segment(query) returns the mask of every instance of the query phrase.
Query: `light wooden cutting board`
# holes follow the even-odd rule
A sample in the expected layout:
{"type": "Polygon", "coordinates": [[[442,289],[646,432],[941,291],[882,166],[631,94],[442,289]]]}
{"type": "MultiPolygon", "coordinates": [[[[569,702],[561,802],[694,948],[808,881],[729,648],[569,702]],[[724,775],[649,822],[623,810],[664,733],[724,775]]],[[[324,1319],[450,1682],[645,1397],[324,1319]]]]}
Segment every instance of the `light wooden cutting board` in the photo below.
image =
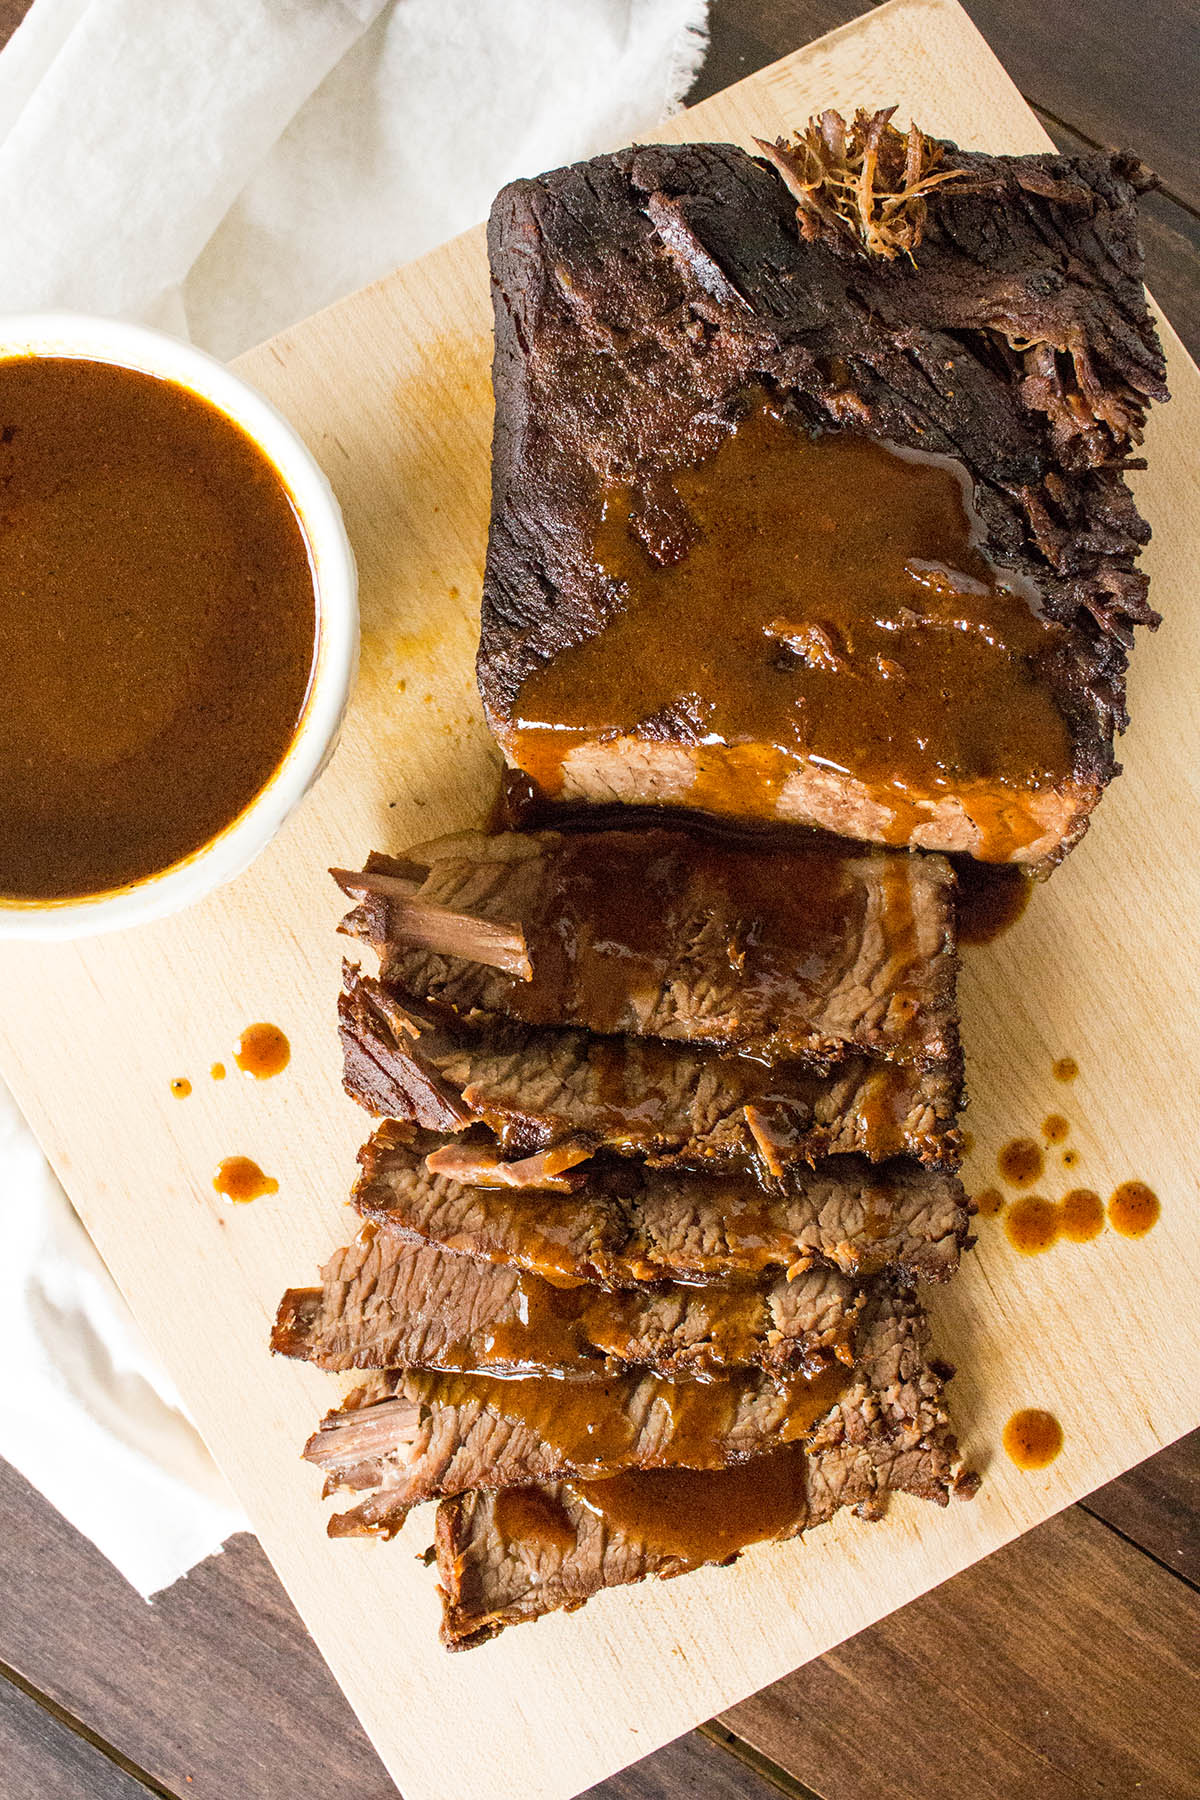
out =
{"type": "MultiPolygon", "coordinates": [[[[0,957],[0,1062],[91,1232],[244,1504],[274,1564],[407,1800],[562,1800],[736,1701],[969,1564],[1200,1422],[1196,1144],[1200,1138],[1200,1033],[1194,925],[1200,909],[1196,798],[1200,377],[1168,331],[1174,402],[1154,417],[1137,491],[1156,533],[1147,560],[1165,627],[1135,655],[1125,774],[1102,805],[1092,832],[1007,938],[966,956],[963,996],[975,1148],[967,1176],[978,1189],[993,1179],[998,1145],[1062,1109],[1081,1160],[1069,1174],[1055,1166],[1044,1192],[1142,1177],[1162,1195],[1162,1222],[1138,1243],[1113,1236],[1023,1259],[987,1220],[960,1279],[933,1301],[943,1349],[961,1368],[953,1393],[967,1453],[986,1476],[976,1502],[946,1510],[904,1501],[878,1527],[843,1518],[802,1544],[754,1549],[737,1567],[609,1595],[463,1656],[439,1649],[434,1577],[415,1560],[432,1531],[426,1512],[392,1545],[327,1541],[317,1473],[298,1459],[305,1438],[338,1389],[328,1376],[267,1357],[267,1331],[282,1288],[303,1282],[356,1224],[341,1208],[367,1121],[341,1094],[334,1016],[342,903],[324,869],[477,820],[494,793],[496,759],[483,728],[471,677],[486,528],[490,423],[488,280],[480,229],[243,358],[243,369],[295,422],[323,463],[343,504],[362,573],[364,667],[341,748],[315,794],[249,875],[182,918],[78,947],[5,946],[0,957]],[[1066,1428],[1062,1456],[1042,1474],[1020,1474],[997,1449],[1004,1419],[1025,1404],[1050,1407],[1066,1428]],[[260,1018],[281,1024],[295,1048],[287,1073],[259,1085],[237,1075],[231,1053],[241,1028],[260,1018]],[[212,1191],[213,1166],[229,1153],[250,1153],[280,1182],[277,1196],[232,1210],[212,1191]],[[1082,1073],[1069,1089],[1051,1080],[1053,1058],[1075,1055],[1082,1073]],[[173,1076],[191,1078],[191,1098],[172,1097],[173,1076]],[[219,1085],[207,1073],[217,1058],[231,1069],[219,1085]]],[[[993,152],[1041,149],[1049,142],[965,14],[949,0],[897,0],[670,122],[663,139],[774,137],[823,107],[898,103],[927,129],[993,152]]]]}

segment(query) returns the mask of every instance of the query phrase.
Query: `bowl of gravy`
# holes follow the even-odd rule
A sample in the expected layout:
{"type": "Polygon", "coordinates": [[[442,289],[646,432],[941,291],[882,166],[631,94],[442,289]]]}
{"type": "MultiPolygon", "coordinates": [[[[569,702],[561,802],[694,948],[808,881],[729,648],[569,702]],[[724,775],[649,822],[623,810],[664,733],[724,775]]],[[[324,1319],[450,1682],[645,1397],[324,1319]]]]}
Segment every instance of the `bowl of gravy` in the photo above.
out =
{"type": "Polygon", "coordinates": [[[358,629],[356,569],[337,501],[317,462],[284,417],[228,369],[189,345],[130,324],[61,314],[0,319],[0,661],[6,688],[0,711],[0,937],[67,938],[123,927],[178,911],[240,872],[268,842],[322,770],[335,745],[357,665],[358,629]]]}

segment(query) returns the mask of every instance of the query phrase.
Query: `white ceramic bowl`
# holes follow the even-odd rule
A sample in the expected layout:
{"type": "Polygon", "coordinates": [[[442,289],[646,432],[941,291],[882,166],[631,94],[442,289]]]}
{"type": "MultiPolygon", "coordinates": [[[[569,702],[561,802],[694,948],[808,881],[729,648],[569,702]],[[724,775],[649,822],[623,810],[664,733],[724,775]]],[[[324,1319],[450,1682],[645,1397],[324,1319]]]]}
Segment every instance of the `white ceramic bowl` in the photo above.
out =
{"type": "Polygon", "coordinates": [[[177,382],[235,421],[256,443],[280,475],[307,537],[314,569],[317,604],[317,649],[305,710],[285,757],[261,791],[221,833],[181,862],[122,889],[99,896],[48,901],[0,899],[0,938],[70,939],[128,927],[181,910],[243,871],[272,838],[321,772],[335,746],[358,664],[357,575],[339,505],[323,472],[296,432],[262,396],[213,358],[186,343],[137,325],[68,313],[0,317],[0,359],[32,355],[84,358],[123,366],[177,382]]]}

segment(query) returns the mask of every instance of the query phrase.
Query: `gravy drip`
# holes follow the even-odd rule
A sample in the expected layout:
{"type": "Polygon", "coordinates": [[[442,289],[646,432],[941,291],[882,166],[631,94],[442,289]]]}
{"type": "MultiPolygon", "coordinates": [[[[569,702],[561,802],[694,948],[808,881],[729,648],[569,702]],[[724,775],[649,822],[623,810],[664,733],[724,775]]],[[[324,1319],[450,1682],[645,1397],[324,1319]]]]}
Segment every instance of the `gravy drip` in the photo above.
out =
{"type": "Polygon", "coordinates": [[[806,1452],[796,1444],[717,1472],[679,1469],[630,1472],[605,1479],[568,1484],[579,1499],[608,1525],[660,1552],[678,1558],[686,1568],[724,1561],[752,1543],[789,1536],[803,1527],[807,1513],[806,1452]]]}
{"type": "Polygon", "coordinates": [[[1011,928],[1024,914],[1035,884],[1019,865],[982,863],[972,858],[956,857],[958,916],[958,939],[961,944],[980,945],[993,942],[1011,928]]]}
{"type": "Polygon", "coordinates": [[[1040,1145],[1032,1138],[1017,1138],[1004,1145],[997,1157],[997,1167],[1003,1179],[1011,1185],[1019,1188],[1028,1187],[1041,1177],[1044,1170],[1044,1154],[1040,1145]]]}
{"type": "Polygon", "coordinates": [[[1063,1433],[1061,1425],[1053,1415],[1041,1409],[1025,1409],[1012,1415],[1005,1425],[1002,1436],[1003,1447],[1012,1462],[1019,1468],[1029,1471],[1045,1468],[1057,1457],[1063,1445],[1063,1433]]]}
{"type": "Polygon", "coordinates": [[[1040,835],[1021,797],[1070,779],[1071,737],[1040,668],[1061,632],[1037,614],[1023,578],[997,569],[985,555],[964,469],[951,458],[905,451],[848,431],[811,436],[764,398],[702,465],[655,477],[640,490],[618,485],[607,490],[592,557],[611,585],[615,607],[600,633],[559,652],[527,678],[516,701],[517,759],[551,795],[561,787],[563,762],[573,747],[603,732],[637,731],[664,715],[681,721],[699,768],[688,803],[719,811],[746,811],[754,792],[776,794],[792,773],[825,770],[863,782],[888,819],[884,841],[903,843],[925,815],[923,803],[959,794],[983,834],[979,854],[1001,861],[1040,835]]]}
{"type": "Polygon", "coordinates": [[[213,1188],[230,1202],[236,1204],[245,1204],[264,1196],[278,1192],[278,1181],[266,1175],[255,1161],[245,1156],[233,1156],[222,1160],[213,1177],[213,1188]]]}
{"type": "Polygon", "coordinates": [[[1119,1185],[1110,1198],[1107,1210],[1109,1225],[1120,1235],[1130,1238],[1143,1237],[1157,1222],[1161,1209],[1158,1197],[1148,1185],[1140,1181],[1130,1180],[1119,1185]]]}
{"type": "Polygon", "coordinates": [[[242,1034],[235,1057],[238,1068],[244,1073],[256,1079],[268,1079],[280,1073],[290,1061],[290,1042],[281,1029],[273,1024],[263,1022],[249,1026],[242,1034]]]}
{"type": "Polygon", "coordinates": [[[221,413],[173,382],[83,359],[28,357],[0,360],[0,664],[5,670],[5,702],[0,718],[0,894],[11,899],[65,899],[117,890],[189,857],[236,819],[279,766],[303,713],[314,659],[317,609],[307,543],[280,477],[251,439],[221,413]]]}

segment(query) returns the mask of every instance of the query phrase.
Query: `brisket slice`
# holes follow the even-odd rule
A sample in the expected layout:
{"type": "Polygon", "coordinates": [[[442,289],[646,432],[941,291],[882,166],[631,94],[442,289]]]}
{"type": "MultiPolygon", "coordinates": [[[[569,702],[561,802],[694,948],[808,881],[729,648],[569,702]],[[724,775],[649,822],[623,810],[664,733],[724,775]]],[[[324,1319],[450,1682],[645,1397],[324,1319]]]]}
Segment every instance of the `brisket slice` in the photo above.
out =
{"type": "MultiPolygon", "coordinates": [[[[493,205],[488,236],[495,310],[493,493],[477,672],[486,714],[509,759],[557,798],[677,805],[818,824],[844,835],[1044,863],[1070,847],[1115,768],[1113,734],[1125,726],[1125,672],[1133,625],[1156,622],[1136,560],[1148,536],[1123,474],[1151,398],[1166,398],[1163,357],[1145,301],[1135,203],[1146,173],[1124,153],[998,157],[948,150],[943,166],[968,176],[931,191],[916,260],[857,253],[835,232],[797,230],[795,201],[773,166],[730,145],[637,147],[508,185],[493,205]],[[1031,584],[1048,627],[1037,674],[1070,732],[1069,770],[1049,780],[980,766],[906,810],[885,778],[856,778],[836,762],[788,764],[777,741],[724,741],[710,726],[724,671],[712,676],[711,643],[697,635],[694,679],[648,717],[543,718],[522,701],[528,682],[602,632],[626,602],[597,545],[606,513],[617,500],[650,559],[665,568],[686,558],[695,531],[671,484],[675,472],[700,468],[727,440],[757,388],[811,433],[848,433],[888,446],[951,457],[967,479],[989,556],[1014,585],[1031,584]]],[[[782,640],[807,661],[839,654],[815,618],[782,640]]],[[[977,693],[951,692],[948,705],[960,719],[978,703],[977,693]]]]}
{"type": "Polygon", "coordinates": [[[851,1055],[826,1076],[799,1064],[767,1065],[751,1058],[636,1038],[595,1038],[583,1032],[501,1022],[486,1028],[415,1000],[346,967],[339,1009],[346,1091],[372,1112],[456,1133],[478,1120],[490,1127],[505,1147],[518,1153],[573,1139],[662,1163],[685,1160],[760,1160],[773,1175],[792,1163],[834,1153],[861,1152],[878,1161],[907,1152],[929,1163],[955,1162],[961,1147],[954,1120],[962,1098],[961,1061],[925,1069],[851,1055]]]}
{"type": "Polygon", "coordinates": [[[775,1269],[795,1271],[815,1262],[830,1263],[855,1278],[891,1268],[922,1279],[944,1280],[954,1273],[969,1230],[970,1204],[956,1175],[903,1162],[875,1166],[853,1156],[831,1158],[813,1168],[797,1163],[770,1189],[764,1189],[754,1173],[732,1169],[703,1174],[684,1169],[645,1169],[631,1162],[598,1161],[588,1167],[582,1187],[567,1196],[480,1187],[429,1171],[425,1160],[440,1140],[405,1125],[386,1123],[363,1146],[354,1202],[360,1214],[397,1232],[466,1254],[519,1265],[559,1281],[584,1280],[619,1287],[664,1279],[688,1282],[775,1269]]]}
{"type": "Polygon", "coordinates": [[[957,1056],[952,870],[942,857],[731,843],[660,829],[593,832],[465,833],[406,851],[403,866],[421,871],[419,880],[396,875],[382,858],[358,876],[337,872],[346,893],[361,901],[341,928],[379,951],[383,980],[464,1014],[500,1016],[541,1025],[727,1046],[770,1060],[837,1057],[850,1047],[923,1064],[957,1056]],[[518,936],[530,972],[509,969],[518,936]]]}
{"type": "Polygon", "coordinates": [[[635,1469],[726,1467],[803,1439],[817,1449],[843,1443],[882,1443],[891,1450],[929,1450],[930,1495],[944,1495],[956,1452],[943,1398],[947,1369],[927,1355],[928,1330],[923,1312],[907,1291],[883,1286],[872,1293],[857,1334],[856,1366],[778,1382],[756,1372],[709,1383],[673,1383],[640,1373],[595,1384],[404,1373],[379,1377],[326,1417],[304,1454],[326,1474],[325,1492],[376,1490],[351,1510],[330,1519],[330,1535],[394,1534],[413,1505],[472,1489],[528,1486],[570,1477],[596,1479],[635,1469]]]}
{"type": "Polygon", "coordinates": [[[760,1461],[786,1460],[793,1500],[787,1511],[754,1526],[752,1493],[743,1535],[738,1532],[736,1504],[755,1465],[686,1478],[678,1495],[655,1493],[656,1511],[701,1505],[707,1515],[720,1515],[726,1490],[735,1485],[732,1529],[716,1532],[708,1552],[699,1534],[681,1550],[654,1543],[652,1533],[638,1527],[638,1486],[677,1484],[678,1472],[618,1477],[623,1507],[634,1515],[629,1522],[605,1515],[603,1484],[551,1483],[532,1490],[473,1490],[441,1501],[436,1518],[436,1556],[443,1606],[442,1641],[451,1651],[472,1648],[514,1623],[529,1622],[557,1609],[574,1610],[602,1589],[687,1573],[706,1562],[731,1563],[750,1542],[795,1537],[830,1518],[840,1507],[853,1506],[865,1517],[879,1518],[892,1491],[908,1491],[943,1502],[948,1491],[973,1492],[970,1477],[948,1488],[938,1451],[922,1446],[900,1449],[847,1442],[803,1453],[788,1449],[760,1461]]]}
{"type": "Polygon", "coordinates": [[[415,1368],[499,1374],[565,1373],[577,1379],[601,1379],[617,1365],[645,1366],[662,1375],[706,1378],[733,1367],[754,1366],[782,1373],[821,1368],[834,1358],[852,1362],[852,1327],[862,1299],[844,1275],[817,1267],[790,1280],[782,1273],[700,1285],[667,1284],[616,1292],[585,1284],[563,1289],[527,1270],[456,1255],[367,1226],[358,1241],[336,1252],[322,1270],[322,1288],[288,1290],[281,1303],[271,1341],[273,1350],[334,1370],[415,1368]]]}

